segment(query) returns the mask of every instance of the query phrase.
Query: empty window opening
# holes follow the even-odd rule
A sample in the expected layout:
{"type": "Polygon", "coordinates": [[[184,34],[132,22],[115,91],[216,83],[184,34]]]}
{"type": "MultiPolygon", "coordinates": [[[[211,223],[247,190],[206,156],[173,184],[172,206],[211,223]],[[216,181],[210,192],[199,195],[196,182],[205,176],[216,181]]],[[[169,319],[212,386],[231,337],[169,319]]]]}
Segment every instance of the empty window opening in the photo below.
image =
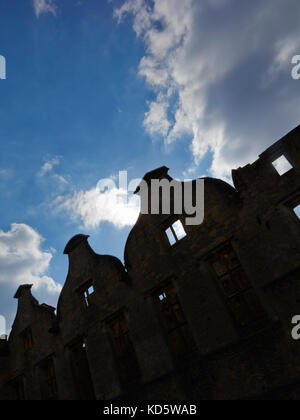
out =
{"type": "Polygon", "coordinates": [[[88,282],[80,288],[79,293],[82,309],[86,309],[86,308],[90,307],[92,300],[91,298],[95,292],[93,284],[92,285],[92,280],[91,280],[88,282]]]}
{"type": "Polygon", "coordinates": [[[167,236],[170,244],[172,246],[176,243],[176,239],[171,229],[172,228],[168,228],[166,231],[167,236]]]}
{"type": "Polygon", "coordinates": [[[22,334],[23,343],[24,349],[25,351],[30,350],[33,346],[33,339],[32,330],[29,326],[22,334]]]}
{"type": "Polygon", "coordinates": [[[174,230],[178,240],[179,240],[183,239],[186,235],[185,229],[184,228],[180,220],[179,220],[172,225],[172,226],[174,230]]]}
{"type": "Polygon", "coordinates": [[[163,293],[159,295],[159,300],[162,301],[166,299],[167,297],[166,293],[164,291],[163,293]]]}
{"type": "Polygon", "coordinates": [[[182,222],[179,220],[174,223],[165,231],[167,236],[169,240],[170,245],[172,246],[176,243],[183,239],[187,235],[183,226],[182,222]]]}
{"type": "Polygon", "coordinates": [[[153,295],[153,296],[161,323],[170,349],[173,354],[177,359],[188,354],[195,349],[196,345],[187,321],[177,294],[173,286],[169,285],[163,290],[153,295]]]}
{"type": "Polygon", "coordinates": [[[235,252],[232,246],[228,245],[218,252],[212,259],[211,263],[217,279],[218,285],[231,311],[233,316],[238,324],[243,327],[264,316],[264,311],[252,285],[243,269],[235,252]]]}
{"type": "Polygon", "coordinates": [[[93,386],[88,359],[87,357],[86,346],[84,348],[85,339],[83,338],[74,343],[70,348],[70,355],[72,371],[75,384],[77,392],[78,399],[84,401],[90,401],[95,399],[94,387],[93,386]]]}
{"type": "Polygon", "coordinates": [[[286,173],[292,169],[294,168],[283,154],[281,157],[276,160],[272,163],[274,167],[277,171],[280,176],[284,175],[286,173]]]}
{"type": "Polygon", "coordinates": [[[117,366],[120,378],[122,385],[127,385],[136,383],[140,381],[140,370],[135,350],[130,336],[128,324],[127,320],[124,313],[121,313],[115,318],[111,321],[108,324],[113,352],[117,366]]]}
{"type": "Polygon", "coordinates": [[[300,220],[300,205],[299,205],[295,207],[294,210],[295,213],[300,220]]]}

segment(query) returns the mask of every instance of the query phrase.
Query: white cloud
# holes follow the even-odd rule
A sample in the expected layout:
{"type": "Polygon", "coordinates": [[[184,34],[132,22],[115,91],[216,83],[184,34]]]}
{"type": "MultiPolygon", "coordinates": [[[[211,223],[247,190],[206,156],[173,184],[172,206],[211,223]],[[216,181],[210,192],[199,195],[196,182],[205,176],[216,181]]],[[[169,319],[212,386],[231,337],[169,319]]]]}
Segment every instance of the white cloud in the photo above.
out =
{"type": "Polygon", "coordinates": [[[50,13],[54,15],[55,16],[57,11],[57,7],[55,3],[55,0],[33,0],[33,4],[36,16],[37,16],[39,19],[40,15],[50,13]]]}
{"type": "Polygon", "coordinates": [[[136,32],[138,36],[142,34],[142,32],[151,26],[151,21],[149,16],[150,8],[145,4],[144,0],[129,0],[124,2],[124,3],[119,9],[115,9],[114,14],[117,19],[120,22],[125,14],[134,13],[136,18],[135,19],[133,28],[136,32]]]}
{"type": "Polygon", "coordinates": [[[169,106],[167,100],[160,94],[156,102],[151,102],[149,111],[148,111],[145,116],[144,124],[151,135],[157,133],[162,135],[167,136],[170,127],[170,123],[168,120],[167,112],[169,106]]]}
{"type": "Polygon", "coordinates": [[[0,229],[0,315],[5,316],[9,330],[15,315],[16,303],[13,298],[14,294],[20,285],[25,284],[33,284],[33,293],[40,301],[51,305],[56,306],[58,297],[62,287],[51,278],[47,274],[54,251],[53,249],[46,251],[42,249],[43,237],[31,227],[25,224],[21,224],[13,223],[7,233],[0,229]]]}
{"type": "Polygon", "coordinates": [[[89,190],[76,192],[66,197],[62,196],[57,197],[53,204],[57,210],[63,212],[67,211],[74,220],[80,219],[85,229],[93,229],[99,227],[104,222],[108,222],[112,224],[117,228],[121,228],[134,225],[137,219],[139,212],[139,204],[138,197],[129,198],[125,190],[114,188],[110,188],[103,192],[101,192],[99,188],[96,187],[89,190]]]}
{"type": "Polygon", "coordinates": [[[0,282],[1,286],[6,285],[14,286],[15,288],[24,283],[29,283],[34,285],[34,289],[41,291],[42,290],[52,295],[57,295],[61,289],[61,285],[58,284],[51,278],[47,274],[52,257],[52,253],[41,250],[43,240],[42,236],[32,228],[25,224],[19,224],[15,223],[11,225],[11,229],[7,232],[0,230],[0,282]]]}
{"type": "Polygon", "coordinates": [[[151,135],[159,133],[164,137],[165,144],[169,144],[186,135],[191,137],[191,148],[195,164],[199,165],[209,151],[213,157],[210,172],[214,176],[228,178],[231,169],[254,160],[261,151],[298,122],[298,117],[296,109],[291,113],[287,112],[289,101],[293,100],[287,92],[283,95],[285,86],[270,86],[268,93],[261,83],[264,76],[272,83],[272,74],[286,71],[286,85],[291,81],[289,65],[291,57],[299,47],[300,31],[296,17],[300,11],[300,4],[295,0],[265,2],[241,4],[238,0],[189,0],[127,0],[114,13],[120,23],[129,13],[134,16],[133,29],[145,44],[145,54],[140,61],[139,72],[156,94],[156,99],[149,104],[149,110],[145,115],[144,126],[151,135]],[[274,124],[274,115],[281,115],[281,123],[274,124]],[[281,92],[281,97],[274,103],[274,92],[281,92]],[[264,108],[265,112],[258,111],[258,107],[264,108]]]}

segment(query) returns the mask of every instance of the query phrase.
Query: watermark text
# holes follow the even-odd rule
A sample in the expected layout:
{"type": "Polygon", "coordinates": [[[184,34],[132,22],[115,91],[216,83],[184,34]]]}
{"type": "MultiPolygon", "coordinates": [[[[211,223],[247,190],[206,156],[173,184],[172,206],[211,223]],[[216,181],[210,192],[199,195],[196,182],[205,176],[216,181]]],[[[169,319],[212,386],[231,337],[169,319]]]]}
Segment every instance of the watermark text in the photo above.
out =
{"type": "Polygon", "coordinates": [[[6,78],[6,60],[4,56],[2,55],[0,55],[0,78],[1,80],[5,80],[6,78]]]}
{"type": "Polygon", "coordinates": [[[123,204],[127,206],[132,205],[132,200],[128,200],[129,194],[135,192],[140,198],[140,209],[141,214],[146,214],[156,215],[160,214],[169,215],[173,214],[185,216],[185,221],[186,225],[199,225],[203,223],[204,219],[204,179],[198,179],[194,181],[186,180],[183,182],[173,179],[152,179],[147,182],[143,179],[135,179],[129,182],[126,170],[119,172],[119,186],[116,185],[115,180],[111,178],[103,179],[98,182],[97,187],[100,193],[104,193],[108,191],[118,191],[123,204]]]}
{"type": "Polygon", "coordinates": [[[295,55],[292,59],[291,63],[295,65],[292,70],[292,72],[291,74],[293,79],[295,80],[299,80],[300,78],[300,55],[295,55]]]}

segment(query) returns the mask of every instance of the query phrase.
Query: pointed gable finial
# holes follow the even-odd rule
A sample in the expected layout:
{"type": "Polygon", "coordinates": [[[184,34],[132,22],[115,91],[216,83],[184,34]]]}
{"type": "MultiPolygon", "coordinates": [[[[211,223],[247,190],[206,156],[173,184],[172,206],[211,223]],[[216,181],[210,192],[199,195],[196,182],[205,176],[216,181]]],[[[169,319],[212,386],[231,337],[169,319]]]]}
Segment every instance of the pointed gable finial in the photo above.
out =
{"type": "Polygon", "coordinates": [[[19,286],[18,290],[17,291],[14,296],[15,299],[19,299],[24,293],[26,291],[31,291],[32,286],[34,285],[32,284],[27,284],[19,286]]]}

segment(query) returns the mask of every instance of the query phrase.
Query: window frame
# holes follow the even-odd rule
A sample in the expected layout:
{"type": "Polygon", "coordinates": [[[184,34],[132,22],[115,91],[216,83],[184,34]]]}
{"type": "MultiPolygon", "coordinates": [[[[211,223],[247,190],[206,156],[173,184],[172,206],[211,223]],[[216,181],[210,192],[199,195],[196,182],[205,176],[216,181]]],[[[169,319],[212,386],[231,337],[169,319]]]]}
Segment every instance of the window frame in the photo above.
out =
{"type": "Polygon", "coordinates": [[[124,308],[111,316],[104,321],[110,344],[111,344],[112,351],[117,368],[121,385],[125,387],[134,385],[140,383],[141,377],[141,371],[135,347],[131,337],[127,314],[127,309],[124,308]],[[114,326],[119,322],[119,329],[117,334],[115,334],[114,326]],[[130,370],[128,367],[128,359],[131,366],[130,370]]]}
{"type": "Polygon", "coordinates": [[[68,349],[68,358],[70,365],[75,389],[78,399],[82,401],[91,401],[96,399],[93,379],[91,373],[90,362],[87,353],[87,337],[83,336],[78,336],[65,347],[68,349]]]}
{"type": "Polygon", "coordinates": [[[88,309],[89,308],[93,305],[93,299],[90,298],[95,295],[95,289],[94,282],[91,278],[77,289],[77,293],[79,297],[81,308],[83,311],[88,309]],[[90,289],[93,289],[92,293],[90,293],[90,289]]]}
{"type": "Polygon", "coordinates": [[[300,221],[300,216],[297,215],[295,211],[296,207],[300,207],[300,195],[299,190],[296,194],[287,200],[285,200],[282,204],[287,208],[288,208],[291,213],[293,218],[298,222],[300,221]]]}
{"type": "Polygon", "coordinates": [[[21,334],[23,345],[24,352],[26,352],[32,349],[34,345],[33,335],[31,326],[28,326],[21,334]]]}
{"type": "Polygon", "coordinates": [[[174,246],[182,241],[186,238],[187,238],[187,233],[184,225],[181,219],[179,218],[173,218],[171,222],[166,223],[164,227],[164,234],[170,247],[174,247],[174,246]],[[174,225],[179,222],[180,222],[182,228],[185,234],[181,239],[179,239],[174,228],[174,225]],[[173,236],[174,242],[172,244],[167,233],[168,230],[170,230],[173,236]]]}
{"type": "Polygon", "coordinates": [[[151,292],[151,299],[155,307],[156,313],[162,330],[168,345],[170,351],[173,357],[175,362],[179,361],[186,357],[187,357],[197,349],[197,344],[191,327],[189,323],[182,305],[174,283],[172,281],[168,281],[151,292]],[[181,349],[175,345],[176,341],[175,336],[179,338],[181,349]],[[175,326],[168,325],[168,318],[174,322],[175,326]],[[171,317],[164,315],[169,312],[171,313],[171,317]]]}
{"type": "Polygon", "coordinates": [[[226,242],[213,251],[208,258],[216,283],[216,285],[223,300],[234,322],[239,329],[243,330],[257,322],[261,321],[266,317],[266,313],[260,298],[257,293],[252,283],[242,265],[238,255],[231,242],[226,242]],[[244,323],[238,319],[240,315],[237,309],[237,305],[234,309],[234,303],[242,303],[247,310],[249,319],[244,323]],[[221,262],[226,269],[223,273],[218,274],[214,266],[217,256],[221,256],[222,261],[221,262]],[[231,267],[224,256],[225,255],[226,249],[232,251],[237,262],[231,267]],[[257,312],[252,309],[255,308],[249,305],[249,299],[251,302],[251,293],[256,302],[258,310],[259,308],[258,316],[251,316],[257,312]],[[232,293],[225,289],[225,283],[221,282],[227,278],[233,287],[232,293]]]}

